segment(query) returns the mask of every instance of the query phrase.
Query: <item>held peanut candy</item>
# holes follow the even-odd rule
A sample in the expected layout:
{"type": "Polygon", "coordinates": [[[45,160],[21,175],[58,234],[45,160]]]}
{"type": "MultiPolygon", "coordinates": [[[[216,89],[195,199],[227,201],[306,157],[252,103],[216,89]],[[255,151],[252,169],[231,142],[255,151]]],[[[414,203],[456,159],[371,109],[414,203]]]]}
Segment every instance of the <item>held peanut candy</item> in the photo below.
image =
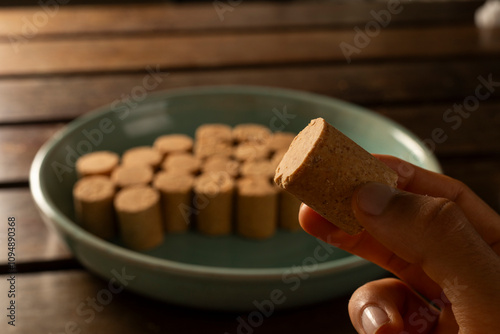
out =
{"type": "Polygon", "coordinates": [[[378,160],[346,136],[329,124],[322,118],[315,119],[296,136],[277,168],[274,180],[282,188],[291,193],[325,218],[349,234],[353,235],[358,233],[363,229],[354,216],[351,206],[351,198],[356,187],[367,182],[379,182],[395,187],[398,177],[396,173],[378,160]]]}

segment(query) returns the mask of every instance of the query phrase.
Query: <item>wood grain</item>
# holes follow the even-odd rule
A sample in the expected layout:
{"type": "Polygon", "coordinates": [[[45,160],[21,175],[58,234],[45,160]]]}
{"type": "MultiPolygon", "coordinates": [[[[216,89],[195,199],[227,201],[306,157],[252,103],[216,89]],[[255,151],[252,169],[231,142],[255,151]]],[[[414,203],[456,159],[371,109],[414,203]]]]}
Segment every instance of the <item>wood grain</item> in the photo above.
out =
{"type": "MultiPolygon", "coordinates": [[[[67,248],[60,240],[54,231],[47,229],[40,217],[31,196],[30,192],[28,188],[13,188],[9,189],[0,189],[0,212],[2,212],[3,218],[12,217],[16,218],[16,265],[30,263],[52,261],[66,259],[70,258],[71,256],[67,248]]],[[[0,245],[6,245],[7,237],[6,229],[7,225],[3,224],[4,228],[0,232],[0,245]]],[[[3,255],[0,259],[0,267],[7,265],[7,257],[3,255]]]]}
{"type": "Polygon", "coordinates": [[[107,38],[78,38],[36,41],[24,43],[0,43],[0,59],[9,66],[0,67],[0,76],[73,73],[95,73],[119,71],[140,71],[149,66],[167,69],[201,68],[321,62],[341,62],[345,64],[365,60],[412,58],[423,59],[432,59],[455,56],[488,55],[500,55],[500,33],[494,35],[489,43],[483,46],[478,43],[478,31],[472,25],[447,27],[386,29],[361,41],[355,36],[359,33],[351,29],[335,30],[263,32],[239,34],[208,34],[184,36],[157,35],[134,36],[107,38]]]}
{"type": "MultiPolygon", "coordinates": [[[[107,305],[100,304],[102,290],[108,288],[108,283],[84,271],[64,271],[17,275],[17,319],[16,327],[7,326],[5,321],[0,322],[0,328],[5,327],[2,333],[28,334],[33,333],[64,333],[67,326],[73,324],[84,333],[106,334],[113,333],[129,334],[142,333],[205,333],[209,334],[236,333],[239,324],[237,320],[240,316],[245,320],[249,313],[226,313],[189,309],[148,299],[125,291],[115,294],[107,305]],[[96,307],[89,306],[93,298],[96,307]]],[[[350,323],[347,313],[348,295],[323,303],[287,311],[275,312],[258,327],[258,333],[332,333],[332,325],[336,333],[343,334],[355,333],[350,323]]],[[[6,275],[0,275],[0,281],[5,281],[6,275]]]]}
{"type": "Polygon", "coordinates": [[[0,183],[23,183],[28,181],[29,171],[32,161],[36,153],[42,144],[52,136],[57,130],[61,128],[62,124],[52,124],[50,125],[31,125],[15,127],[0,127],[0,183]]]}
{"type": "MultiPolygon", "coordinates": [[[[342,66],[314,64],[306,66],[284,66],[268,68],[257,68],[167,72],[168,69],[159,68],[160,73],[157,78],[157,86],[151,91],[156,91],[182,87],[210,85],[230,85],[235,84],[258,85],[287,88],[319,93],[368,106],[417,103],[417,107],[406,116],[401,112],[401,117],[418,118],[418,105],[442,103],[442,108],[447,108],[455,103],[462,103],[465,97],[475,94],[476,87],[480,84],[478,77],[483,76],[486,80],[491,73],[493,81],[500,81],[496,73],[500,73],[500,62],[493,60],[465,60],[459,61],[399,62],[342,66]]],[[[143,80],[151,76],[145,71],[137,74],[55,76],[44,78],[21,78],[0,80],[0,123],[9,123],[60,120],[69,120],[93,109],[130,95],[135,86],[143,87],[143,80]]],[[[495,89],[488,101],[500,97],[500,89],[495,89]]],[[[419,123],[426,122],[422,116],[419,123]]]]}
{"type": "Polygon", "coordinates": [[[455,105],[462,105],[464,100],[451,103],[441,103],[412,106],[395,106],[374,108],[380,113],[396,121],[409,129],[428,144],[428,147],[435,151],[442,158],[459,156],[463,154],[472,155],[491,155],[500,156],[500,122],[500,102],[487,101],[479,103],[477,109],[468,110],[463,107],[461,112],[455,105]]]}
{"type": "MultiPolygon", "coordinates": [[[[191,31],[280,28],[287,27],[347,26],[351,27],[357,24],[363,24],[374,19],[372,11],[379,12],[387,9],[387,5],[381,2],[360,2],[355,5],[313,2],[279,3],[258,3],[244,2],[237,6],[230,7],[219,16],[213,5],[205,4],[174,5],[170,4],[149,4],[112,6],[35,6],[24,8],[10,8],[0,10],[0,35],[6,40],[20,38],[31,40],[53,35],[96,34],[126,34],[157,31],[191,31]]],[[[446,2],[432,3],[404,3],[402,12],[391,16],[391,25],[454,22],[472,22],[474,10],[484,1],[473,1],[450,3],[446,2]]]]}
{"type": "Polygon", "coordinates": [[[462,181],[472,189],[482,199],[500,214],[500,154],[487,159],[476,157],[460,157],[441,159],[441,163],[445,174],[462,181]]]}

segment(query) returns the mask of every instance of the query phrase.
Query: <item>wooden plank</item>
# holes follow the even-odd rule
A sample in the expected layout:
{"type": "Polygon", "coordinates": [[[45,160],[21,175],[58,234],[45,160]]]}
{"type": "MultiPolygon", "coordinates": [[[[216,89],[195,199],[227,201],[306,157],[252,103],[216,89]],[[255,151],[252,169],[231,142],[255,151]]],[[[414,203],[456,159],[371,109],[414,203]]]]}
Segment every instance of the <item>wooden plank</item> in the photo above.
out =
{"type": "Polygon", "coordinates": [[[465,157],[458,157],[442,159],[440,161],[443,167],[444,173],[465,183],[496,211],[500,214],[500,156],[498,153],[496,156],[488,159],[465,157]]]}
{"type": "MultiPolygon", "coordinates": [[[[395,103],[407,104],[416,103],[420,104],[444,102],[436,108],[445,110],[454,103],[462,103],[465,97],[475,94],[479,75],[487,79],[490,74],[495,82],[499,82],[500,64],[497,60],[486,60],[480,61],[470,60],[468,61],[441,61],[406,63],[395,62],[379,64],[352,64],[348,66],[322,65],[298,66],[288,66],[273,68],[253,68],[197,71],[177,71],[168,73],[166,69],[158,68],[161,73],[151,77],[148,72],[133,74],[49,77],[45,78],[20,78],[0,80],[0,123],[9,123],[66,119],[71,119],[93,109],[131,95],[134,87],[143,87],[145,79],[157,85],[151,91],[157,91],[181,87],[240,84],[280,87],[314,92],[369,106],[385,105],[395,103]]],[[[406,116],[401,113],[401,120],[411,125],[418,116],[418,108],[406,116]]],[[[495,89],[489,100],[500,97],[500,89],[495,89]]],[[[420,123],[425,122],[425,118],[421,118],[420,123]]],[[[424,130],[423,137],[428,134],[424,130]]]]}
{"type": "Polygon", "coordinates": [[[495,154],[500,155],[500,102],[485,102],[479,103],[477,108],[470,111],[464,108],[459,109],[456,105],[464,104],[462,100],[454,103],[443,103],[427,105],[409,106],[395,106],[374,108],[380,113],[396,121],[409,129],[427,143],[428,147],[438,153],[440,157],[453,156],[458,156],[462,154],[478,155],[485,154],[495,154]]]}
{"type": "MultiPolygon", "coordinates": [[[[0,212],[2,212],[2,219],[7,220],[7,217],[15,217],[16,221],[15,231],[16,245],[16,264],[19,265],[28,263],[43,262],[67,259],[71,257],[70,253],[66,247],[61,241],[54,231],[47,229],[40,217],[38,213],[28,188],[13,188],[11,189],[0,189],[0,212]]],[[[7,245],[7,224],[5,223],[0,231],[0,245],[7,245]]],[[[0,266],[6,266],[8,261],[6,256],[0,257],[0,266]]]]}
{"type": "Polygon", "coordinates": [[[27,182],[31,163],[36,153],[42,144],[54,134],[57,130],[61,128],[61,124],[53,124],[49,125],[31,125],[16,127],[0,127],[0,183],[10,183],[27,182]]]}
{"type": "Polygon", "coordinates": [[[183,36],[157,35],[105,38],[62,39],[46,41],[33,41],[22,44],[0,43],[0,59],[9,66],[0,67],[0,76],[98,72],[129,71],[140,71],[149,66],[172,69],[222,67],[279,64],[289,64],[336,61],[346,64],[362,60],[395,59],[407,58],[422,59],[431,59],[455,56],[500,55],[500,34],[494,34],[489,43],[482,46],[478,43],[478,32],[474,26],[462,26],[419,28],[387,29],[372,37],[367,37],[362,41],[357,38],[358,32],[350,29],[345,30],[286,31],[237,34],[208,34],[183,36]]]}
{"type": "MultiPolygon", "coordinates": [[[[72,326],[71,332],[103,334],[116,333],[126,334],[145,333],[204,333],[209,334],[238,333],[238,317],[246,318],[250,312],[240,314],[217,312],[185,308],[144,298],[138,295],[124,291],[114,294],[110,292],[107,281],[99,279],[85,271],[62,271],[31,274],[17,274],[16,279],[16,306],[16,327],[8,326],[6,321],[0,322],[0,328],[5,328],[1,333],[68,333],[67,326],[72,326]],[[108,295],[107,290],[111,296],[110,300],[105,299],[108,295]]],[[[336,333],[343,334],[356,333],[350,323],[347,311],[348,295],[327,302],[287,311],[275,312],[269,317],[265,317],[258,329],[258,333],[332,333],[332,323],[336,333]]],[[[8,276],[1,275],[0,280],[4,283],[8,276]]],[[[240,329],[239,333],[247,332],[240,329]]]]}
{"type": "MultiPolygon", "coordinates": [[[[205,4],[174,5],[170,4],[150,4],[111,6],[35,6],[24,8],[5,8],[0,10],[0,35],[9,40],[35,39],[48,35],[89,34],[126,34],[156,31],[191,31],[282,28],[287,27],[348,26],[361,25],[374,19],[372,12],[387,11],[387,4],[383,2],[359,2],[355,5],[343,3],[296,2],[292,3],[258,3],[244,2],[237,6],[229,6],[219,15],[212,2],[205,4]]],[[[472,22],[475,10],[483,1],[470,1],[429,3],[423,2],[403,3],[401,12],[390,16],[390,25],[432,23],[455,22],[459,23],[472,22]]]]}

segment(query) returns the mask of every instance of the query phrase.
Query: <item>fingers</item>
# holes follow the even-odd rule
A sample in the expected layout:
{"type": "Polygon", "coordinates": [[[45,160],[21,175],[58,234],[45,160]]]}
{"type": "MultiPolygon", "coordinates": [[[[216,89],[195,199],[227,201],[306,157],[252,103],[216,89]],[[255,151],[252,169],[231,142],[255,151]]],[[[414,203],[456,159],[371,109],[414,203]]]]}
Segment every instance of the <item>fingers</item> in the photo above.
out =
{"type": "Polygon", "coordinates": [[[441,286],[452,303],[460,307],[460,302],[467,299],[468,303],[465,308],[484,308],[484,303],[492,302],[498,295],[497,283],[500,278],[500,259],[484,241],[468,221],[460,207],[448,199],[419,195],[400,191],[378,183],[370,183],[359,188],[353,196],[353,209],[357,219],[373,237],[399,257],[411,264],[419,265],[430,278],[441,286]]]}
{"type": "MultiPolygon", "coordinates": [[[[349,303],[349,314],[352,322],[358,333],[370,334],[399,333],[440,333],[444,332],[433,331],[440,317],[440,312],[421,298],[408,286],[404,283],[396,279],[389,278],[371,282],[366,284],[355,291],[349,303]]],[[[455,333],[459,331],[453,317],[441,318],[447,321],[441,321],[440,326],[446,325],[450,333],[455,333]]],[[[444,306],[445,313],[450,311],[444,306]]]]}
{"type": "Polygon", "coordinates": [[[378,265],[394,274],[410,284],[416,290],[430,299],[433,299],[440,295],[442,288],[430,279],[420,266],[409,263],[395,254],[365,231],[353,236],[344,232],[328,221],[306,205],[303,204],[299,213],[299,220],[303,229],[310,234],[322,240],[346,251],[366,259],[378,265]]]}
{"type": "Polygon", "coordinates": [[[382,155],[376,155],[376,157],[398,173],[399,177],[398,184],[398,188],[410,192],[423,195],[446,198],[456,203],[463,210],[464,214],[487,243],[500,255],[500,218],[498,214],[465,185],[461,182],[441,174],[436,173],[420,168],[402,160],[392,156],[382,155]]]}

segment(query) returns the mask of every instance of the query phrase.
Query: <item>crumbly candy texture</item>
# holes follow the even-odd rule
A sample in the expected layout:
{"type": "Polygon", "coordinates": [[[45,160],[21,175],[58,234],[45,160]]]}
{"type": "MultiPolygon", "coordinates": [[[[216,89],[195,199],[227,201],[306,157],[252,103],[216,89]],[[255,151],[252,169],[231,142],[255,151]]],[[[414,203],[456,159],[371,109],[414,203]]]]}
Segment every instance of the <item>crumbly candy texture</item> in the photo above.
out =
{"type": "Polygon", "coordinates": [[[355,189],[362,184],[369,182],[380,182],[395,187],[399,175],[320,117],[314,120],[296,136],[276,170],[274,181],[279,186],[292,194],[305,203],[325,218],[349,234],[354,235],[364,230],[356,219],[351,207],[351,199],[355,189]]]}

